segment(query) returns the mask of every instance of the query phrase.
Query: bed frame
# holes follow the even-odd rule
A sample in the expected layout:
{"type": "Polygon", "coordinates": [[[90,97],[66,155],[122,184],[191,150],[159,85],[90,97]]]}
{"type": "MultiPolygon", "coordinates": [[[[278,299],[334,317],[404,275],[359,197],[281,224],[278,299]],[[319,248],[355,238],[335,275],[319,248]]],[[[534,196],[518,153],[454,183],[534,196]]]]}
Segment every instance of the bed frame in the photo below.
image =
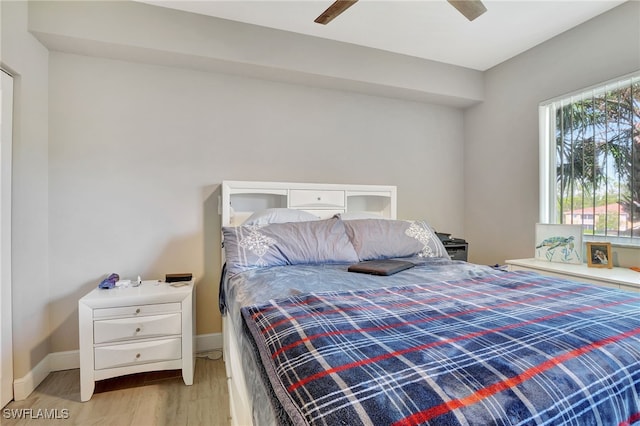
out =
{"type": "MultiPolygon", "coordinates": [[[[338,213],[361,213],[374,214],[385,218],[396,219],[396,198],[397,190],[395,186],[303,183],[234,181],[222,181],[221,209],[221,226],[238,226],[254,212],[269,208],[289,208],[307,211],[322,219],[329,218],[338,213]]],[[[244,426],[253,424],[252,415],[252,405],[242,368],[241,353],[236,331],[232,321],[222,316],[224,356],[229,394],[231,421],[232,425],[244,426]]]]}

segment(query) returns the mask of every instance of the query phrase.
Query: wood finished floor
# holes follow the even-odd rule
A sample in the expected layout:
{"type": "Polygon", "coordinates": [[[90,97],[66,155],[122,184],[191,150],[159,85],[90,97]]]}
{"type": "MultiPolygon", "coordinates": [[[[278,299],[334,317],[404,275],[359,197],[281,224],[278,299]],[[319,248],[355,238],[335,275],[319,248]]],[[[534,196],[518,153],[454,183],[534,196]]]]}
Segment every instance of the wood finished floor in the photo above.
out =
{"type": "Polygon", "coordinates": [[[100,381],[96,383],[96,391],[88,402],[80,402],[80,381],[78,369],[55,372],[50,374],[25,401],[11,401],[0,413],[0,424],[10,426],[78,425],[123,426],[163,426],[198,425],[229,426],[229,408],[224,362],[220,359],[197,358],[193,386],[184,385],[180,370],[139,374],[100,381]],[[49,413],[57,414],[58,419],[49,419],[37,418],[38,410],[45,410],[49,413]],[[22,419],[11,418],[11,410],[17,410],[32,418],[22,419]],[[68,416],[65,416],[63,410],[67,410],[68,416]]]}

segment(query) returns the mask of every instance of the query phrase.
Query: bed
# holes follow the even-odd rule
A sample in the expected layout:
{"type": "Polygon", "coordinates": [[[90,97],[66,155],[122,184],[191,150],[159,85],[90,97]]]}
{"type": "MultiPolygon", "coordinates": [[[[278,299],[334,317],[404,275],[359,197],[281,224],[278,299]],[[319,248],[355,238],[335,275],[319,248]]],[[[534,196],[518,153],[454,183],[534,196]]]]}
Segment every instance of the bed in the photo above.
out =
{"type": "Polygon", "coordinates": [[[450,259],[427,222],[395,219],[395,187],[318,186],[307,188],[304,184],[228,182],[223,184],[223,230],[226,263],[220,289],[226,362],[233,424],[246,425],[370,424],[375,425],[510,425],[514,424],[583,425],[640,425],[640,299],[636,294],[524,272],[510,272],[450,259]],[[380,258],[402,259],[416,266],[389,277],[348,272],[349,264],[380,258]],[[310,205],[299,205],[296,190],[304,190],[310,205]],[[357,194],[358,202],[348,200],[350,194],[357,194]]]}

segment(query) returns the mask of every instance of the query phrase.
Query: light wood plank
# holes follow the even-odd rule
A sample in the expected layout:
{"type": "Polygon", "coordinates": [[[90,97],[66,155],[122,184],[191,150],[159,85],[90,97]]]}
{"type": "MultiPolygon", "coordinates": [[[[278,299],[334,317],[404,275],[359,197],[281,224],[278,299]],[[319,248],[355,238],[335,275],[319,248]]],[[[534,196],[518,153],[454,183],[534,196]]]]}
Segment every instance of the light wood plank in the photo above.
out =
{"type": "Polygon", "coordinates": [[[72,425],[158,426],[163,425],[202,425],[229,426],[229,407],[224,363],[221,359],[213,360],[205,358],[197,358],[195,369],[194,383],[191,387],[184,384],[180,370],[137,374],[105,380],[96,384],[96,391],[90,401],[80,403],[80,378],[79,369],[55,372],[50,374],[28,398],[22,401],[12,401],[3,409],[0,422],[4,426],[33,426],[47,424],[46,419],[34,417],[46,411],[50,415],[67,416],[67,419],[49,420],[57,424],[72,425]],[[17,410],[23,415],[23,419],[11,418],[11,410],[17,410]]]}

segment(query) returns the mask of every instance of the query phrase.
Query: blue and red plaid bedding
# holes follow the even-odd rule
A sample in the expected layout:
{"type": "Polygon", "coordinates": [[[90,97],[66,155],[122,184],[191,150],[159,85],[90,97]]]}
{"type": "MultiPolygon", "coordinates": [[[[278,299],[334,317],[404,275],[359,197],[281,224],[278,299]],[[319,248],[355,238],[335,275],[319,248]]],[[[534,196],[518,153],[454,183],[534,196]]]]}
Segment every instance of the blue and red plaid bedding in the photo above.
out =
{"type": "Polygon", "coordinates": [[[482,278],[357,291],[309,293],[243,308],[242,314],[254,340],[275,394],[293,424],[336,425],[593,425],[640,425],[640,295],[521,272],[488,275],[482,278]]]}

